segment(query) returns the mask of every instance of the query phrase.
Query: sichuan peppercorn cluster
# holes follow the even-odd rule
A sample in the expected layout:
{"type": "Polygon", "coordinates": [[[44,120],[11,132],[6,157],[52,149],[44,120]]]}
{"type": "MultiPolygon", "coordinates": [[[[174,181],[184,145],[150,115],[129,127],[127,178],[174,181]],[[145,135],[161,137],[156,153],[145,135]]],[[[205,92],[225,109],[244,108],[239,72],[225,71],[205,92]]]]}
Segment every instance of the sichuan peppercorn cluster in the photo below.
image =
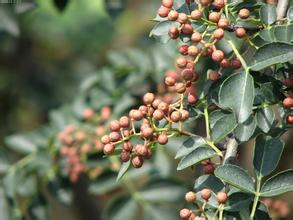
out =
{"type": "MultiPolygon", "coordinates": [[[[59,151],[61,158],[66,160],[66,167],[65,167],[69,177],[69,180],[74,183],[77,182],[81,174],[90,171],[86,164],[86,160],[88,155],[103,151],[103,145],[99,139],[104,135],[106,131],[104,127],[105,122],[108,120],[111,114],[111,109],[108,107],[104,107],[98,115],[92,108],[88,108],[83,111],[83,120],[88,123],[92,125],[95,129],[94,130],[85,128],[71,124],[67,125],[64,130],[58,133],[57,138],[60,142],[62,146],[59,151]]],[[[95,170],[91,170],[91,172],[99,171],[98,166],[95,170]]]]}
{"type": "MultiPolygon", "coordinates": [[[[144,105],[142,105],[137,109],[133,109],[129,112],[129,116],[122,116],[119,120],[115,120],[110,123],[109,127],[111,131],[108,135],[104,135],[101,140],[104,145],[104,153],[110,155],[114,153],[116,149],[120,151],[120,158],[123,163],[131,160],[133,167],[138,168],[142,166],[145,159],[151,159],[152,155],[152,147],[157,143],[163,145],[167,144],[169,137],[178,134],[182,132],[181,124],[189,118],[189,112],[184,109],[182,98],[174,103],[168,103],[156,98],[154,94],[150,93],[146,93],[143,98],[144,105]],[[134,142],[139,142],[135,144],[134,142]]],[[[175,88],[179,95],[180,94],[184,93],[186,89],[184,84],[182,87],[175,88]]]]}

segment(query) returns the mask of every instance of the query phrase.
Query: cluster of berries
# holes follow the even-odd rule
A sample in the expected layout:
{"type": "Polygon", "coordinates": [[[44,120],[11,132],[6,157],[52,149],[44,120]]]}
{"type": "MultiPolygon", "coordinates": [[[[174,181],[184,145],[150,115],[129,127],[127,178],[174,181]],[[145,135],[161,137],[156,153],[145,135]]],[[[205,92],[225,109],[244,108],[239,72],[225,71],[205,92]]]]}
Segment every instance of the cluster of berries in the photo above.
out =
{"type": "Polygon", "coordinates": [[[152,155],[151,148],[157,143],[163,145],[167,144],[169,137],[178,134],[182,132],[182,122],[186,121],[189,117],[189,112],[183,108],[183,98],[182,91],[178,91],[182,97],[176,102],[171,104],[156,98],[154,94],[150,93],[146,93],[143,97],[143,101],[144,105],[142,105],[137,109],[133,109],[129,112],[129,116],[122,116],[119,120],[115,120],[110,123],[110,127],[111,133],[102,137],[101,140],[104,145],[104,152],[106,155],[110,155],[114,153],[116,148],[120,153],[120,158],[122,162],[128,162],[130,159],[134,168],[140,168],[143,164],[145,159],[151,159],[152,155]],[[134,146],[132,141],[135,137],[139,137],[138,143],[134,146]]]}
{"type": "MultiPolygon", "coordinates": [[[[187,64],[191,65],[196,63],[201,56],[208,56],[212,58],[212,60],[219,64],[220,68],[232,68],[237,69],[241,67],[241,62],[236,58],[228,59],[222,50],[216,48],[215,44],[225,36],[225,30],[231,30],[230,21],[224,16],[223,9],[225,5],[225,0],[208,0],[197,2],[198,8],[192,11],[190,15],[180,12],[180,13],[173,9],[173,0],[163,0],[161,6],[158,11],[159,16],[166,18],[171,21],[176,21],[180,23],[179,27],[174,25],[169,30],[169,35],[171,39],[178,39],[182,34],[186,40],[187,36],[189,39],[188,43],[183,45],[179,48],[179,52],[184,56],[188,55],[191,59],[178,58],[177,66],[184,69],[187,64]],[[200,21],[206,24],[206,29],[199,32],[192,27],[192,22],[200,21]],[[204,7],[208,7],[212,5],[206,20],[203,14],[204,7]]],[[[242,27],[232,26],[236,36],[240,38],[247,36],[246,30],[242,27]]],[[[244,8],[239,11],[238,15],[242,19],[246,19],[250,17],[250,11],[244,8]]],[[[220,73],[217,71],[210,71],[208,78],[211,80],[216,80],[220,77],[220,73]]]]}
{"type": "Polygon", "coordinates": [[[269,211],[270,215],[272,219],[277,219],[281,218],[282,219],[286,218],[289,214],[290,213],[290,209],[288,203],[285,201],[279,199],[275,200],[268,198],[262,201],[267,207],[269,211]]]}
{"type": "Polygon", "coordinates": [[[213,174],[215,169],[215,164],[210,160],[206,160],[201,162],[202,168],[203,173],[206,174],[213,174]]]}
{"type": "Polygon", "coordinates": [[[60,152],[61,157],[66,159],[66,169],[68,173],[71,182],[76,182],[79,178],[81,174],[88,170],[82,158],[86,159],[89,154],[100,152],[103,150],[103,146],[99,138],[106,133],[105,129],[103,125],[105,121],[109,118],[111,113],[111,109],[105,106],[102,110],[100,115],[96,114],[93,110],[89,108],[84,110],[83,115],[84,120],[93,122],[94,119],[99,125],[95,127],[95,131],[93,132],[89,129],[78,127],[72,124],[66,126],[63,131],[59,132],[57,137],[61,144],[60,152]]]}
{"type": "Polygon", "coordinates": [[[165,83],[168,88],[169,91],[173,91],[177,93],[182,95],[187,94],[187,102],[191,104],[195,104],[198,100],[198,98],[196,94],[195,82],[199,79],[199,74],[197,74],[194,68],[194,65],[184,58],[178,58],[176,61],[177,67],[181,66],[178,69],[180,74],[178,75],[176,71],[174,71],[170,70],[166,72],[165,77],[165,83]]]}
{"type": "MultiPolygon", "coordinates": [[[[293,94],[288,94],[288,98],[287,96],[283,101],[283,105],[284,107],[290,109],[290,111],[293,107],[293,94]]],[[[293,124],[293,115],[291,114],[290,113],[287,117],[287,123],[291,125],[293,124]]]]}
{"type": "MultiPolygon", "coordinates": [[[[203,203],[199,201],[198,200],[195,193],[192,191],[189,192],[185,194],[185,198],[186,202],[194,204],[196,204],[199,209],[196,211],[191,210],[186,208],[181,209],[179,214],[181,219],[184,220],[203,220],[207,219],[203,216],[200,216],[204,214],[205,210],[206,203],[208,202],[212,195],[212,191],[209,189],[205,188],[200,191],[200,194],[201,198],[206,202],[204,203],[203,203]]],[[[218,192],[216,196],[219,206],[224,204],[227,202],[228,198],[228,196],[226,192],[218,192]]]]}

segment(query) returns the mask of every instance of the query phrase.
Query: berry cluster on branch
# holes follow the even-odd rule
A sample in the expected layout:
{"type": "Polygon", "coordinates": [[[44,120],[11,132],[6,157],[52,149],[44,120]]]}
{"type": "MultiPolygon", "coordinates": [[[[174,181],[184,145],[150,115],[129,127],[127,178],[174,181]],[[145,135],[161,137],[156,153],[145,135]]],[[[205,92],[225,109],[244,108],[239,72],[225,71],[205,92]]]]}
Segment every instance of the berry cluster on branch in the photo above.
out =
{"type": "Polygon", "coordinates": [[[104,135],[106,131],[104,127],[105,122],[108,120],[111,114],[111,109],[108,107],[104,107],[98,115],[93,109],[89,108],[85,109],[83,113],[83,118],[86,122],[92,124],[95,128],[93,132],[91,129],[80,127],[73,124],[70,124],[65,127],[64,130],[58,133],[57,138],[62,145],[59,152],[61,157],[66,159],[66,169],[68,173],[69,179],[73,183],[77,182],[81,174],[87,172],[91,171],[91,175],[97,175],[100,173],[100,169],[98,167],[90,171],[90,168],[86,166],[86,159],[88,155],[97,153],[103,151],[103,145],[99,139],[104,135]]]}
{"type": "MultiPolygon", "coordinates": [[[[182,220],[203,220],[207,219],[206,213],[205,212],[207,211],[206,206],[211,198],[212,194],[211,190],[207,188],[203,188],[199,193],[201,200],[197,198],[196,193],[192,191],[188,192],[185,194],[185,198],[186,202],[196,206],[196,209],[189,209],[185,208],[181,209],[179,215],[182,220]]],[[[228,196],[226,192],[219,192],[216,194],[216,198],[218,205],[218,209],[216,212],[215,216],[220,212],[221,212],[223,205],[227,202],[228,198],[228,196]]]]}
{"type": "Polygon", "coordinates": [[[104,145],[104,152],[106,155],[110,155],[114,153],[116,149],[120,151],[120,158],[123,163],[131,160],[133,167],[139,168],[143,165],[144,159],[151,159],[152,155],[152,149],[156,143],[163,145],[167,144],[169,137],[179,134],[185,134],[182,128],[182,123],[189,118],[189,112],[183,108],[183,94],[186,90],[184,84],[182,89],[178,87],[176,90],[180,96],[179,100],[174,103],[168,103],[155,97],[154,93],[146,93],[143,98],[144,105],[142,105],[137,109],[133,109],[129,112],[129,116],[122,116],[119,120],[115,120],[110,123],[110,127],[111,133],[102,137],[101,140],[104,145]],[[133,140],[137,141],[136,137],[140,139],[139,143],[133,145],[133,140]]]}

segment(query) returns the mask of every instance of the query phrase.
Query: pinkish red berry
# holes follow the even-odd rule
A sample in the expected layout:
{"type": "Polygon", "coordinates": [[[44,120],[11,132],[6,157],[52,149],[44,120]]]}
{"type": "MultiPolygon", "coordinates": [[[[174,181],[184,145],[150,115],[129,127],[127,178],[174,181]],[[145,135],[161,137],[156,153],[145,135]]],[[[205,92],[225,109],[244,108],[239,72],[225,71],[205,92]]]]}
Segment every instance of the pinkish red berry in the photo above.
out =
{"type": "Polygon", "coordinates": [[[189,112],[186,110],[182,109],[181,111],[180,109],[181,117],[181,121],[186,121],[189,117],[189,112]]]}
{"type": "Polygon", "coordinates": [[[158,122],[159,121],[163,119],[165,115],[164,112],[158,109],[156,109],[153,114],[154,120],[155,118],[158,122]]]}
{"type": "Polygon", "coordinates": [[[186,91],[186,87],[184,83],[180,82],[179,82],[175,84],[175,88],[176,92],[181,94],[185,92],[186,91]]]}
{"type": "Polygon", "coordinates": [[[235,58],[237,59],[233,59],[231,63],[232,68],[237,69],[241,68],[242,65],[239,59],[235,58]]]}
{"type": "Polygon", "coordinates": [[[170,8],[164,7],[166,6],[161,6],[158,10],[158,15],[161,17],[167,17],[170,11],[170,8]]]}
{"type": "Polygon", "coordinates": [[[122,151],[120,155],[120,160],[123,162],[128,162],[130,159],[130,152],[126,151],[122,151]]]}
{"type": "Polygon", "coordinates": [[[218,40],[222,39],[224,36],[224,30],[221,28],[219,28],[215,30],[214,33],[214,38],[218,40]]]}
{"type": "Polygon", "coordinates": [[[287,118],[287,123],[289,124],[293,124],[293,115],[288,115],[287,118]]]}
{"type": "Polygon", "coordinates": [[[193,73],[195,72],[191,69],[184,68],[186,69],[182,70],[181,75],[184,80],[189,81],[193,79],[195,73],[193,73]]]}
{"type": "Polygon", "coordinates": [[[179,13],[178,18],[178,23],[179,21],[182,25],[183,24],[187,23],[188,19],[188,16],[184,13],[179,13]]]}
{"type": "Polygon", "coordinates": [[[245,9],[241,9],[238,14],[240,18],[245,19],[247,19],[250,15],[250,11],[249,10],[244,8],[245,9]]]}
{"type": "Polygon", "coordinates": [[[163,133],[164,134],[160,134],[157,139],[159,144],[164,145],[168,143],[168,136],[167,135],[163,133]]]}
{"type": "Polygon", "coordinates": [[[199,20],[202,16],[202,12],[199,10],[197,9],[191,12],[191,19],[195,20],[199,20]]]}
{"type": "Polygon", "coordinates": [[[113,131],[119,131],[120,129],[120,124],[118,120],[115,120],[111,122],[110,125],[110,130],[113,131]]]}
{"type": "Polygon", "coordinates": [[[219,79],[220,77],[220,75],[218,71],[215,71],[213,70],[209,72],[208,79],[212,81],[215,81],[219,79]]]}
{"type": "Polygon", "coordinates": [[[182,55],[187,55],[188,53],[188,47],[190,46],[186,45],[182,45],[179,49],[179,53],[182,55]]]}
{"type": "Polygon", "coordinates": [[[173,111],[170,116],[171,121],[176,123],[180,121],[182,116],[180,112],[178,111],[173,111]]]}
{"type": "Polygon", "coordinates": [[[229,68],[230,66],[231,65],[229,60],[225,58],[220,62],[220,66],[223,68],[229,68]]]}
{"type": "Polygon", "coordinates": [[[214,2],[212,4],[215,8],[220,9],[224,7],[225,5],[225,1],[223,0],[214,0],[214,2]]]}
{"type": "Polygon", "coordinates": [[[192,25],[187,23],[188,24],[184,24],[182,28],[183,29],[181,29],[183,34],[191,35],[193,33],[193,29],[192,25]]]}
{"type": "Polygon", "coordinates": [[[217,62],[221,62],[224,58],[224,54],[223,51],[219,50],[214,50],[216,51],[213,51],[212,55],[212,59],[217,62]]]}
{"type": "Polygon", "coordinates": [[[177,39],[179,36],[179,31],[177,27],[171,27],[169,30],[168,34],[171,39],[177,39]]]}
{"type": "Polygon", "coordinates": [[[136,156],[131,160],[133,161],[131,161],[134,168],[138,168],[142,167],[143,163],[144,162],[142,157],[140,156],[136,156]]]}
{"type": "Polygon", "coordinates": [[[202,40],[202,36],[201,33],[197,32],[194,32],[191,37],[191,41],[194,43],[197,43],[201,41],[202,40]]]}
{"type": "Polygon", "coordinates": [[[149,139],[153,136],[153,132],[152,128],[148,127],[144,127],[146,128],[142,128],[141,131],[141,136],[147,139],[149,139]]]}
{"type": "Polygon", "coordinates": [[[243,28],[237,28],[235,31],[235,33],[238,38],[242,38],[246,36],[246,30],[243,28]]]}
{"type": "Polygon", "coordinates": [[[164,113],[168,113],[169,109],[169,105],[168,104],[164,102],[160,102],[158,106],[158,109],[164,112],[164,113]]]}
{"type": "Polygon", "coordinates": [[[130,116],[133,120],[138,121],[140,121],[143,117],[143,113],[139,110],[134,110],[130,116]]]}
{"type": "Polygon", "coordinates": [[[127,141],[123,143],[122,148],[125,152],[126,151],[131,152],[133,148],[133,146],[131,142],[127,141]]]}
{"type": "Polygon", "coordinates": [[[178,68],[185,68],[187,64],[187,60],[183,57],[180,57],[176,59],[176,64],[178,68]]]}
{"type": "Polygon", "coordinates": [[[210,199],[211,195],[211,190],[206,188],[206,189],[201,190],[201,192],[200,193],[202,198],[207,201],[210,199]]]}
{"type": "Polygon", "coordinates": [[[114,153],[115,149],[115,145],[110,143],[111,144],[107,144],[105,145],[103,150],[104,154],[109,155],[114,153]]]}
{"type": "Polygon", "coordinates": [[[168,75],[165,79],[165,84],[168,86],[174,86],[176,82],[176,81],[173,77],[169,76],[168,75]]]}
{"type": "Polygon", "coordinates": [[[284,99],[283,102],[284,107],[289,108],[293,107],[293,98],[289,97],[288,97],[284,99]]]}
{"type": "Polygon", "coordinates": [[[101,141],[103,144],[107,144],[111,142],[111,140],[109,136],[108,135],[104,135],[103,137],[102,135],[101,141]]]}
{"type": "Polygon", "coordinates": [[[176,21],[178,19],[179,13],[177,11],[173,10],[169,12],[168,16],[168,20],[172,21],[176,21]]]}
{"type": "Polygon", "coordinates": [[[217,12],[211,12],[209,15],[209,19],[211,22],[218,23],[218,22],[220,19],[220,14],[217,12]]]}
{"type": "Polygon", "coordinates": [[[88,108],[84,110],[83,113],[83,117],[88,120],[92,118],[95,114],[94,110],[90,108],[88,108]]]}
{"type": "Polygon", "coordinates": [[[184,220],[188,220],[188,219],[191,215],[192,214],[191,210],[185,208],[181,210],[180,211],[180,218],[184,220]]]}
{"type": "Polygon", "coordinates": [[[168,8],[172,8],[173,4],[173,0],[162,0],[162,5],[168,8]]]}
{"type": "Polygon", "coordinates": [[[155,100],[155,95],[152,93],[147,93],[143,96],[143,100],[144,104],[149,105],[151,105],[154,100],[155,100]]]}
{"type": "Polygon", "coordinates": [[[194,104],[198,101],[198,97],[196,95],[192,94],[188,94],[187,101],[189,102],[187,103],[194,104]]]}
{"type": "Polygon", "coordinates": [[[116,132],[111,132],[109,135],[111,141],[114,142],[119,141],[121,137],[120,133],[116,132]]]}
{"type": "Polygon", "coordinates": [[[226,203],[226,202],[228,199],[227,193],[225,192],[218,192],[217,195],[217,199],[218,203],[222,204],[226,203]]]}
{"type": "Polygon", "coordinates": [[[122,116],[119,121],[120,124],[122,128],[128,128],[130,125],[130,119],[126,116],[122,116]]]}
{"type": "Polygon", "coordinates": [[[220,28],[227,29],[229,26],[229,20],[225,18],[221,18],[218,22],[218,27],[220,28]]]}
{"type": "Polygon", "coordinates": [[[193,192],[191,191],[185,194],[185,198],[186,202],[191,203],[196,201],[196,194],[193,192]]]}
{"type": "Polygon", "coordinates": [[[192,45],[193,46],[189,46],[188,49],[188,55],[194,57],[198,55],[199,51],[199,50],[196,46],[192,45]]]}

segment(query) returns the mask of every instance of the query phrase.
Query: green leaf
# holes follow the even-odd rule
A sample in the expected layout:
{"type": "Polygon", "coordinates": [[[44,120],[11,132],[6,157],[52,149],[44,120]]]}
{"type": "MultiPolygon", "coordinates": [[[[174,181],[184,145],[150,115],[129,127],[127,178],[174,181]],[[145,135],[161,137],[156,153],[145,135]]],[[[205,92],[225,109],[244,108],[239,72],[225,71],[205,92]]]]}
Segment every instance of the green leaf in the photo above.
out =
{"type": "Polygon", "coordinates": [[[134,218],[137,214],[138,210],[138,206],[135,200],[129,198],[125,196],[121,197],[119,197],[112,200],[106,208],[104,212],[103,213],[103,219],[108,220],[115,220],[130,219],[128,220],[134,219],[134,218]]]}
{"type": "Polygon", "coordinates": [[[36,177],[32,175],[28,176],[24,175],[18,176],[17,179],[17,186],[16,191],[17,189],[17,194],[26,197],[31,196],[36,193],[37,187],[37,182],[36,177]]]}
{"type": "Polygon", "coordinates": [[[255,217],[255,220],[271,220],[271,217],[270,217],[268,208],[266,207],[267,206],[261,203],[259,203],[254,217],[255,217]]]}
{"type": "Polygon", "coordinates": [[[1,187],[0,190],[0,206],[1,220],[10,220],[11,218],[9,216],[9,208],[10,208],[8,204],[8,201],[6,200],[4,191],[1,187]]]}
{"type": "Polygon", "coordinates": [[[275,64],[280,63],[284,63],[288,61],[293,60],[293,45],[288,44],[284,43],[273,43],[266,45],[257,50],[257,51],[254,55],[253,60],[249,65],[250,70],[258,71],[275,64]]]}
{"type": "Polygon", "coordinates": [[[1,182],[2,182],[4,190],[5,193],[7,197],[12,198],[14,198],[16,185],[17,178],[16,177],[16,173],[14,172],[8,172],[3,178],[1,182]]]}
{"type": "Polygon", "coordinates": [[[116,181],[120,180],[124,175],[126,173],[130,166],[130,159],[128,162],[124,163],[123,162],[120,168],[119,172],[117,176],[116,181]]]}
{"type": "Polygon", "coordinates": [[[257,45],[259,47],[261,47],[267,44],[273,43],[274,42],[285,43],[290,44],[293,40],[293,24],[287,24],[285,25],[277,25],[266,29],[260,30],[258,34],[252,39],[253,43],[257,45]]]}
{"type": "Polygon", "coordinates": [[[172,170],[172,163],[169,158],[166,152],[163,147],[161,147],[157,149],[155,155],[154,164],[160,175],[160,176],[165,177],[169,176],[171,174],[172,170]]]}
{"type": "Polygon", "coordinates": [[[225,187],[223,182],[218,178],[213,175],[203,175],[199,177],[198,177],[195,182],[194,186],[194,190],[197,192],[201,191],[202,189],[207,188],[211,189],[212,191],[216,193],[223,190],[224,188],[225,187]]]}
{"type": "Polygon", "coordinates": [[[16,17],[12,12],[12,10],[6,10],[8,9],[4,7],[0,7],[0,31],[5,31],[13,36],[17,37],[18,36],[20,32],[19,27],[17,22],[16,17]]]}
{"type": "Polygon", "coordinates": [[[257,124],[260,129],[265,133],[269,132],[273,124],[275,117],[274,111],[273,111],[272,107],[268,106],[263,108],[262,108],[257,111],[256,116],[257,124]]]}
{"type": "Polygon", "coordinates": [[[291,21],[293,21],[293,6],[289,7],[289,8],[287,12],[287,18],[291,21]]]}
{"type": "MultiPolygon", "coordinates": [[[[276,84],[275,86],[272,82],[268,82],[266,83],[262,83],[260,86],[260,90],[261,94],[265,100],[266,102],[271,103],[277,103],[279,101],[280,91],[279,92],[277,88],[276,90],[276,84]]],[[[292,34],[293,36],[293,33],[292,34]]]]}
{"type": "Polygon", "coordinates": [[[126,93],[121,97],[119,98],[120,102],[118,102],[115,106],[113,110],[113,114],[120,115],[132,106],[133,106],[135,102],[133,98],[133,97],[130,96],[130,94],[126,93]]]}
{"type": "Polygon", "coordinates": [[[8,169],[9,169],[10,165],[7,157],[9,155],[6,155],[4,151],[0,150],[0,175],[1,175],[5,174],[8,169]]]}
{"type": "Polygon", "coordinates": [[[243,191],[255,194],[255,189],[253,179],[249,176],[247,172],[241,168],[235,165],[227,164],[220,166],[214,171],[215,175],[223,181],[243,191]]]}
{"type": "Polygon", "coordinates": [[[178,150],[176,154],[175,159],[177,159],[179,158],[187,155],[193,151],[197,148],[201,146],[205,146],[206,145],[206,141],[201,137],[196,135],[191,137],[190,137],[186,140],[183,143],[178,150]]]}
{"type": "Polygon", "coordinates": [[[24,154],[28,154],[33,152],[37,150],[37,146],[26,137],[23,135],[13,135],[6,137],[5,140],[6,145],[11,149],[15,150],[16,152],[24,154]]]}
{"type": "Polygon", "coordinates": [[[249,74],[243,72],[239,72],[241,73],[236,73],[227,78],[223,83],[220,88],[219,95],[219,103],[221,107],[226,108],[232,109],[235,115],[238,122],[241,123],[246,121],[250,116],[252,112],[252,109],[254,97],[254,84],[253,77],[249,74]]]}
{"type": "Polygon", "coordinates": [[[260,10],[260,17],[262,22],[268,25],[272,24],[277,20],[277,16],[276,7],[274,5],[268,4],[266,4],[262,6],[260,10]]]}
{"type": "Polygon", "coordinates": [[[181,200],[182,199],[182,195],[186,192],[186,189],[180,184],[167,179],[168,180],[158,180],[150,183],[139,192],[140,196],[145,200],[152,203],[171,203],[169,202],[175,203],[181,200]]]}
{"type": "Polygon", "coordinates": [[[225,205],[224,210],[231,211],[231,212],[240,211],[242,208],[247,207],[248,207],[252,200],[252,196],[249,194],[238,192],[236,193],[232,193],[234,194],[229,195],[227,203],[225,203],[225,205]]]}
{"type": "Polygon", "coordinates": [[[251,115],[245,122],[241,123],[240,122],[234,130],[234,132],[235,138],[236,138],[238,142],[245,142],[249,140],[254,133],[256,126],[256,122],[255,117],[251,115]]]}
{"type": "Polygon", "coordinates": [[[173,6],[175,10],[179,9],[185,5],[186,5],[186,1],[184,0],[176,0],[175,2],[174,0],[173,6]]]}
{"type": "Polygon", "coordinates": [[[189,154],[182,158],[178,165],[177,170],[181,170],[186,168],[192,165],[195,165],[201,162],[201,161],[209,159],[217,155],[217,153],[212,149],[208,147],[199,147],[197,148],[189,154]]]}
{"type": "Polygon", "coordinates": [[[218,143],[220,141],[230,133],[233,131],[237,124],[236,121],[235,117],[233,113],[225,113],[225,112],[220,110],[216,110],[210,114],[211,135],[212,139],[215,143],[218,143]]]}
{"type": "Polygon", "coordinates": [[[178,210],[173,207],[166,207],[155,205],[148,205],[143,207],[145,219],[148,220],[154,220],[158,219],[163,220],[178,220],[178,216],[179,208],[178,210]]]}
{"type": "Polygon", "coordinates": [[[262,135],[261,135],[256,138],[254,149],[254,157],[253,162],[254,168],[256,172],[259,177],[263,177],[268,175],[275,170],[276,166],[277,166],[284,148],[284,142],[278,138],[273,138],[268,136],[262,135]]]}
{"type": "Polygon", "coordinates": [[[270,197],[279,195],[286,192],[293,191],[293,170],[288,170],[281,172],[270,178],[263,184],[261,191],[261,196],[264,197],[270,197]]]}
{"type": "Polygon", "coordinates": [[[123,183],[119,182],[116,181],[116,174],[114,173],[106,173],[101,176],[95,181],[90,184],[89,188],[89,192],[93,194],[102,194],[110,191],[115,189],[117,187],[123,183]]]}
{"type": "Polygon", "coordinates": [[[152,29],[150,33],[150,37],[152,36],[157,39],[158,39],[163,43],[167,43],[170,38],[168,34],[170,28],[173,27],[179,27],[179,23],[174,21],[162,21],[155,25],[153,29],[152,29]]]}

